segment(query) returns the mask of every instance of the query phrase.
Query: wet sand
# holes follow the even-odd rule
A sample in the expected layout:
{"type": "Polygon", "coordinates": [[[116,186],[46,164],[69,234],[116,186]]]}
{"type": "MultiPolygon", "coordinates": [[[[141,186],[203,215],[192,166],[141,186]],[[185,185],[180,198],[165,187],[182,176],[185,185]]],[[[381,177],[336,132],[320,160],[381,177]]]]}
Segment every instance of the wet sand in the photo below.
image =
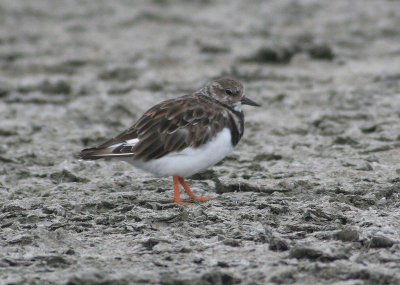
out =
{"type": "Polygon", "coordinates": [[[400,284],[400,4],[396,1],[214,1],[71,1],[22,1],[2,0],[0,7],[0,284],[324,284],[400,284]],[[146,110],[159,101],[179,96],[198,88],[211,78],[232,74],[244,83],[249,97],[263,104],[262,108],[245,107],[245,135],[233,154],[212,169],[189,180],[196,194],[213,196],[212,202],[182,208],[172,204],[172,179],[160,179],[136,172],[126,163],[115,161],[78,162],[76,155],[82,148],[98,144],[128,127],[146,110]]]}

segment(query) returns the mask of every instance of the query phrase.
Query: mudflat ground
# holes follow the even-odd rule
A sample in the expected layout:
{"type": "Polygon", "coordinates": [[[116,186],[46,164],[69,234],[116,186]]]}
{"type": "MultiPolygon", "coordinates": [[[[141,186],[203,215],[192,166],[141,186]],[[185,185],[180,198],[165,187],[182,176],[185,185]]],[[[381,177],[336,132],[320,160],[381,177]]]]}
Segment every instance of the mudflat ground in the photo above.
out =
{"type": "Polygon", "coordinates": [[[1,0],[0,10],[0,284],[287,284],[400,284],[400,3],[396,1],[243,1],[67,1],[55,0],[25,1],[1,0]],[[81,162],[75,156],[82,148],[95,145],[125,129],[153,104],[197,89],[210,79],[222,75],[232,75],[244,82],[249,97],[263,104],[262,108],[245,107],[246,129],[244,137],[233,154],[207,172],[189,180],[197,194],[213,196],[212,202],[180,208],[172,204],[172,180],[155,178],[136,172],[127,164],[116,161],[81,162]]]}

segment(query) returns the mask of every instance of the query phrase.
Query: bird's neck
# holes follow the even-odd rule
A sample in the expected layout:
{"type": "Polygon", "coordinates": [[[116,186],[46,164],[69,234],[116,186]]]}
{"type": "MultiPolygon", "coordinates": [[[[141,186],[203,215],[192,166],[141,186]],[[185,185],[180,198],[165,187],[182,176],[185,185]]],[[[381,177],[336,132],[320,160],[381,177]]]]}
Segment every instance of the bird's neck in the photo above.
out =
{"type": "Polygon", "coordinates": [[[228,113],[229,124],[229,128],[231,132],[232,140],[232,145],[235,146],[240,140],[243,135],[244,131],[244,115],[240,105],[236,105],[230,106],[219,101],[211,97],[204,94],[199,94],[200,97],[211,102],[215,104],[217,104],[227,109],[228,113]]]}

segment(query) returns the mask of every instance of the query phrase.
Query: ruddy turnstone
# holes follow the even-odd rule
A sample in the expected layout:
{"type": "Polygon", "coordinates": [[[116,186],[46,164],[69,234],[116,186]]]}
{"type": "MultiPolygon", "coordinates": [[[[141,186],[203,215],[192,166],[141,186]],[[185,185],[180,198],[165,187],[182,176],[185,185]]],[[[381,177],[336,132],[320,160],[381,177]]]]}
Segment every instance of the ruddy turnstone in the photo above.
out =
{"type": "Polygon", "coordinates": [[[244,116],[241,106],[243,104],[254,106],[261,106],[245,96],[243,90],[243,84],[231,78],[222,78],[210,82],[201,89],[191,94],[162,102],[149,109],[134,125],[117,136],[96,147],[82,150],[80,154],[81,159],[92,160],[103,158],[118,158],[130,163],[134,166],[160,177],[173,176],[174,192],[174,203],[181,205],[188,204],[181,199],[179,185],[180,183],[191,200],[203,202],[208,201],[209,197],[201,197],[194,194],[184,179],[185,178],[202,171],[217,163],[231,153],[243,135],[244,129],[244,116]]]}

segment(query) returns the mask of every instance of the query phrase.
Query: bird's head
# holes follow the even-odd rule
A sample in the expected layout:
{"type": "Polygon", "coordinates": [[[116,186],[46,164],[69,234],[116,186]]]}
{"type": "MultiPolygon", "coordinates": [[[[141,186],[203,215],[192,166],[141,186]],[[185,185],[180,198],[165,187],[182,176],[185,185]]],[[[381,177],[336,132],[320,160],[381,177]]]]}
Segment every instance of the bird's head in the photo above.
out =
{"type": "Polygon", "coordinates": [[[244,95],[244,89],[242,84],[238,81],[234,79],[228,78],[221,78],[216,80],[215,80],[208,83],[203,90],[207,95],[217,100],[222,103],[231,107],[237,111],[241,111],[241,105],[244,104],[254,106],[262,106],[255,102],[244,95]]]}

